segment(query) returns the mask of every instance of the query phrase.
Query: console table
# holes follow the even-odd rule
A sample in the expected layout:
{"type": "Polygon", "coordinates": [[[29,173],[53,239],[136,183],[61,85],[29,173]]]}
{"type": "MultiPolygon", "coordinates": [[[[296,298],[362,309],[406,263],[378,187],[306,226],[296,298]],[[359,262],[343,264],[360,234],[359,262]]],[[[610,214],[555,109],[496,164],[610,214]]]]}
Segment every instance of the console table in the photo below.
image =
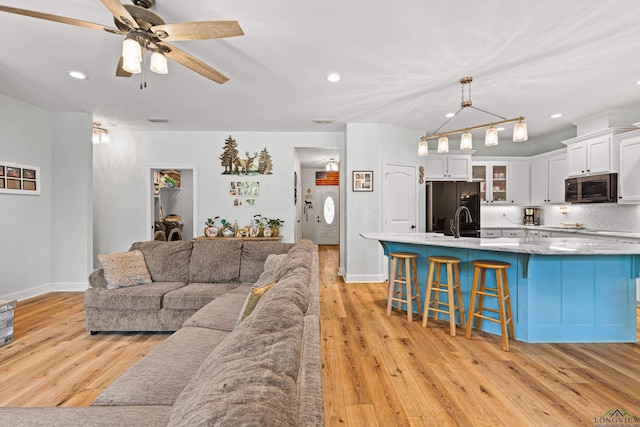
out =
{"type": "Polygon", "coordinates": [[[196,240],[235,240],[258,241],[280,241],[282,238],[282,236],[268,237],[222,237],[218,236],[214,237],[204,236],[200,236],[193,239],[196,240]]]}

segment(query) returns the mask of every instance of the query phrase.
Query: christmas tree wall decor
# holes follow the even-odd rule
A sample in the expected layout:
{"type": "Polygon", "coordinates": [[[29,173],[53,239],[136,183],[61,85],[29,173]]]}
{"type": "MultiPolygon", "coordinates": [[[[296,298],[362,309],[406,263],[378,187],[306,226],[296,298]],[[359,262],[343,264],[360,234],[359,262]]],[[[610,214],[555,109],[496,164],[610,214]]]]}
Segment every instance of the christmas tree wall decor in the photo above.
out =
{"type": "Polygon", "coordinates": [[[252,157],[248,151],[245,152],[246,158],[240,158],[238,155],[238,147],[235,139],[230,135],[225,141],[222,153],[219,158],[224,169],[223,174],[245,175],[266,174],[272,174],[273,167],[271,157],[267,151],[266,146],[259,154],[255,151],[252,157]],[[258,165],[256,166],[255,161],[258,157],[258,165]]]}

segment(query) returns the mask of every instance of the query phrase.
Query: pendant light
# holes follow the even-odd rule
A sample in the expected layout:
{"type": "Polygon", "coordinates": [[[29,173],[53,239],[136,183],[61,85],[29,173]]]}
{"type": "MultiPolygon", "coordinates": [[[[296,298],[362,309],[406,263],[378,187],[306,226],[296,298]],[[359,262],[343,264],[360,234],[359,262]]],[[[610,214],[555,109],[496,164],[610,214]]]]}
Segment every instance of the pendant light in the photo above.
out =
{"type": "Polygon", "coordinates": [[[516,142],[523,142],[528,140],[527,126],[526,123],[521,120],[520,120],[514,125],[513,136],[513,141],[516,142]]]}
{"type": "Polygon", "coordinates": [[[449,145],[448,138],[445,136],[439,138],[437,152],[440,153],[448,153],[449,151],[449,145]]]}
{"type": "Polygon", "coordinates": [[[528,140],[527,127],[522,116],[510,119],[473,106],[471,99],[471,83],[474,77],[464,77],[459,80],[462,87],[462,97],[459,110],[451,116],[447,115],[448,119],[431,135],[421,137],[418,149],[418,156],[426,156],[428,152],[427,143],[428,140],[438,138],[438,153],[446,153],[449,151],[447,135],[461,134],[460,147],[461,150],[468,150],[472,149],[472,134],[469,132],[476,129],[488,128],[485,135],[485,146],[494,146],[498,145],[498,137],[497,130],[493,125],[501,125],[506,123],[517,122],[514,126],[513,142],[523,142],[528,140]],[[465,108],[471,108],[498,118],[502,120],[445,132],[438,132],[443,128],[465,108]]]}
{"type": "Polygon", "coordinates": [[[423,136],[420,140],[418,148],[418,155],[419,157],[423,157],[428,156],[428,146],[427,137],[423,136]]]}
{"type": "Polygon", "coordinates": [[[460,149],[463,150],[471,150],[472,148],[472,134],[466,130],[465,131],[461,136],[460,149]]]}
{"type": "Polygon", "coordinates": [[[497,129],[491,124],[490,128],[487,129],[485,136],[485,146],[494,146],[498,145],[498,136],[497,129]]]}

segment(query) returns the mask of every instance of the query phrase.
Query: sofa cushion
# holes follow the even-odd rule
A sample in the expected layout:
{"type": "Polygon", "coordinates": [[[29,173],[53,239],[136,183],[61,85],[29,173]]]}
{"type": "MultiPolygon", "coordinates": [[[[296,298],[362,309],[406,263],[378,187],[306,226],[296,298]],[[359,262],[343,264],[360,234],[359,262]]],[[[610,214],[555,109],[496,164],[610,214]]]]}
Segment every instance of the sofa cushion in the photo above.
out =
{"type": "Polygon", "coordinates": [[[260,242],[244,241],[242,249],[242,253],[240,269],[239,281],[243,283],[254,283],[260,275],[265,265],[265,261],[270,254],[286,254],[294,244],[275,242],[260,242]]]}
{"type": "Polygon", "coordinates": [[[189,282],[189,264],[193,242],[191,241],[174,241],[170,242],[152,241],[132,243],[130,250],[140,250],[144,255],[145,261],[154,282],[189,282]]]}
{"type": "Polygon", "coordinates": [[[167,293],[185,286],[184,282],[153,282],[152,284],[148,284],[130,287],[126,287],[110,290],[103,288],[91,288],[86,290],[84,294],[84,307],[115,309],[120,310],[137,310],[152,309],[159,310],[162,306],[163,297],[167,293]]]}
{"type": "Polygon", "coordinates": [[[199,309],[203,307],[213,300],[229,291],[237,286],[237,284],[190,283],[185,286],[170,292],[165,295],[162,303],[164,308],[177,310],[188,309],[199,309]]]}
{"type": "Polygon", "coordinates": [[[259,286],[252,288],[250,293],[246,297],[245,301],[240,313],[237,323],[238,324],[247,318],[251,313],[260,299],[270,288],[274,286],[278,282],[272,281],[272,282],[259,286]]]}
{"type": "Polygon", "coordinates": [[[183,323],[183,327],[197,327],[215,329],[231,332],[234,328],[238,319],[238,314],[246,298],[247,292],[243,293],[236,293],[234,288],[234,290],[219,297],[212,301],[193,315],[183,323]]]}
{"type": "Polygon", "coordinates": [[[239,277],[242,248],[243,242],[240,240],[227,240],[223,239],[213,240],[206,240],[202,239],[194,241],[193,248],[189,265],[189,281],[203,283],[230,283],[237,282],[239,277]]]}
{"type": "Polygon", "coordinates": [[[114,289],[122,287],[132,286],[151,283],[151,277],[145,262],[144,255],[138,249],[133,251],[121,253],[114,253],[97,256],[99,262],[102,269],[107,289],[114,289]]]}
{"type": "Polygon", "coordinates": [[[92,406],[135,405],[173,405],[179,394],[197,371],[200,365],[229,332],[203,328],[185,327],[173,334],[160,345],[147,354],[111,384],[92,402],[92,406]]]}
{"type": "Polygon", "coordinates": [[[262,286],[271,282],[273,282],[277,271],[278,271],[283,263],[284,263],[288,256],[287,254],[270,254],[265,261],[264,269],[257,280],[254,285],[256,287],[262,286]]]}
{"type": "Polygon", "coordinates": [[[304,321],[303,311],[298,307],[305,304],[303,300],[309,280],[308,276],[298,283],[293,275],[289,275],[267,292],[257,305],[253,313],[222,341],[211,353],[175,402],[168,425],[177,426],[220,425],[259,426],[298,426],[298,397],[297,382],[300,369],[304,321]]]}

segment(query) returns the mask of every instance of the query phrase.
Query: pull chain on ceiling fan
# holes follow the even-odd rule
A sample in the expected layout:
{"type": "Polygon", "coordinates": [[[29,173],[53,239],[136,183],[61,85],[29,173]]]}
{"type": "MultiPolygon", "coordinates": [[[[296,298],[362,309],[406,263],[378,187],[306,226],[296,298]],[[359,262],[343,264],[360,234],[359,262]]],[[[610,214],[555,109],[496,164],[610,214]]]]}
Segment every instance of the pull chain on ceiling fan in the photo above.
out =
{"type": "Polygon", "coordinates": [[[0,6],[0,11],[112,33],[126,36],[123,45],[123,53],[119,60],[116,71],[117,77],[128,77],[141,72],[140,64],[146,51],[151,51],[151,71],[161,74],[167,74],[167,58],[172,60],[201,75],[220,84],[225,83],[229,79],[221,73],[197,58],[168,43],[175,41],[215,39],[245,35],[237,21],[203,21],[166,24],[162,18],[148,9],[155,5],[155,0],[132,0],[133,5],[122,5],[119,0],[100,0],[103,5],[114,15],[115,28],[67,17],[6,6],[0,6]]]}

